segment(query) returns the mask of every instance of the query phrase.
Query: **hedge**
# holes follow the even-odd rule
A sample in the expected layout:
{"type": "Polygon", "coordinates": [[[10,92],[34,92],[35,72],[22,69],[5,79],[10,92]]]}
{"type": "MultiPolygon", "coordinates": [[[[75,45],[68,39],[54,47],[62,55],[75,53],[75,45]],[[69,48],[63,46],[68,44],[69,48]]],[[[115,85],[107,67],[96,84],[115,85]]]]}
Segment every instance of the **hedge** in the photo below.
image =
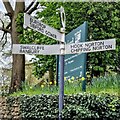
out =
{"type": "MultiPolygon", "coordinates": [[[[119,97],[112,95],[107,94],[99,95],[89,94],[83,93],[85,94],[67,95],[65,95],[64,98],[64,108],[62,112],[62,118],[65,120],[69,120],[67,119],[74,120],[78,120],[86,118],[99,119],[105,119],[118,120],[120,117],[120,101],[119,97]]],[[[52,119],[58,119],[58,95],[37,95],[31,96],[23,95],[18,98],[20,103],[20,110],[22,119],[28,120],[33,119],[41,120],[52,119]]],[[[13,97],[9,97],[8,99],[9,105],[11,101],[11,105],[15,99],[13,97]]]]}

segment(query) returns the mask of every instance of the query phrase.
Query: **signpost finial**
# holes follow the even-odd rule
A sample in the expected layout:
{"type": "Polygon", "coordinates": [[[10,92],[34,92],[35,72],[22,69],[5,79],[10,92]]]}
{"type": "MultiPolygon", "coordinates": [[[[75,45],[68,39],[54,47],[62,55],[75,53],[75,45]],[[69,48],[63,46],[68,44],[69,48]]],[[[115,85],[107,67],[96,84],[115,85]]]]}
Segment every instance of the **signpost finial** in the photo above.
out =
{"type": "Polygon", "coordinates": [[[60,8],[60,12],[61,24],[63,28],[64,30],[65,28],[65,22],[66,20],[64,8],[61,6],[60,8]]]}

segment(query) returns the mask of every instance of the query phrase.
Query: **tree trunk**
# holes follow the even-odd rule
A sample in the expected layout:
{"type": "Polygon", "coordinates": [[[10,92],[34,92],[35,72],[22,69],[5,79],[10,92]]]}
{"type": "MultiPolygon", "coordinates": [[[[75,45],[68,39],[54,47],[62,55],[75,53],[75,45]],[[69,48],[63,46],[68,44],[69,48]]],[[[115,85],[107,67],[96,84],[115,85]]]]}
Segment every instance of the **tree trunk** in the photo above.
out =
{"type": "Polygon", "coordinates": [[[51,81],[53,86],[54,84],[54,75],[53,68],[51,66],[49,69],[49,73],[50,83],[51,81]]]}
{"type": "MultiPolygon", "coordinates": [[[[21,89],[22,82],[25,81],[25,55],[15,55],[17,54],[13,55],[13,62],[12,75],[11,80],[10,93],[14,92],[20,89],[21,89]]],[[[25,7],[25,3],[23,2],[16,2],[15,10],[13,15],[12,18],[12,32],[11,34],[12,44],[17,44],[19,43],[19,39],[18,36],[24,32],[21,33],[18,33],[17,30],[17,26],[15,21],[17,17],[18,13],[23,12],[25,7]]]]}

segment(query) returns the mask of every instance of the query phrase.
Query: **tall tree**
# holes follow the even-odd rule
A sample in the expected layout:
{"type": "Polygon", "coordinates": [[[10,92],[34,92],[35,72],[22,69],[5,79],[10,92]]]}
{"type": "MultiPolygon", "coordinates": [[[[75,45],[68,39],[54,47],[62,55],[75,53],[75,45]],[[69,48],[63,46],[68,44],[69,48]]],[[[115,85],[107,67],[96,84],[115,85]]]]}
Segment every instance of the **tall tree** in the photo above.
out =
{"type": "MultiPolygon", "coordinates": [[[[35,10],[37,9],[39,3],[34,0],[29,5],[25,10],[25,2],[24,0],[20,1],[18,1],[16,0],[15,5],[15,10],[13,10],[13,9],[9,1],[10,0],[2,0],[7,12],[7,14],[5,15],[9,16],[10,20],[10,22],[7,27],[4,27],[4,24],[1,28],[0,26],[0,30],[4,31],[3,37],[1,38],[3,38],[5,34],[9,33],[11,34],[11,38],[12,44],[16,44],[20,43],[20,39],[19,38],[20,34],[23,34],[23,30],[19,31],[17,29],[17,24],[16,20],[18,16],[19,12],[20,13],[28,12],[26,13],[30,14],[35,10]],[[34,7],[33,5],[34,3],[34,7]]],[[[12,73],[10,89],[10,93],[11,93],[19,89],[21,89],[21,85],[22,85],[21,83],[25,81],[25,55],[20,55],[14,54],[13,56],[12,54],[13,60],[12,73]]]]}
{"type": "MultiPolygon", "coordinates": [[[[120,22],[120,2],[101,3],[91,2],[63,2],[65,3],[59,2],[44,2],[40,4],[46,7],[42,12],[38,12],[37,15],[38,18],[43,18],[42,21],[51,26],[59,30],[60,28],[60,21],[57,9],[62,5],[65,9],[66,17],[66,34],[70,32],[72,30],[83,24],[84,21],[88,21],[88,29],[89,27],[88,36],[88,41],[99,40],[114,38],[116,38],[117,43],[116,50],[114,51],[105,51],[101,52],[89,53],[87,54],[88,58],[87,62],[88,66],[87,68],[91,75],[91,76],[95,76],[104,75],[106,71],[106,73],[116,72],[120,72],[119,56],[120,52],[120,35],[118,31],[119,31],[120,27],[119,20],[120,22]]],[[[43,75],[48,69],[45,68],[50,68],[52,65],[52,69],[54,68],[55,70],[55,57],[45,56],[38,56],[36,57],[40,60],[35,64],[34,74],[39,77],[42,73],[43,75]]],[[[49,38],[36,33],[35,40],[40,44],[54,44],[56,43],[52,40],[51,42],[49,38]],[[41,39],[36,39],[39,38],[41,39]]]]}

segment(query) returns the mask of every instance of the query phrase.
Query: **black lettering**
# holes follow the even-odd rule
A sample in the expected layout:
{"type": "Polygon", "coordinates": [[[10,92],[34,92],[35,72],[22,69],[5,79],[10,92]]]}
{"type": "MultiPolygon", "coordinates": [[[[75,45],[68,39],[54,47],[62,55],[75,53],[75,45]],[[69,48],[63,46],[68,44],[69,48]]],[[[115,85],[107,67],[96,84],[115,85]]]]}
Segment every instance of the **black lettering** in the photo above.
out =
{"type": "Polygon", "coordinates": [[[108,49],[112,49],[112,45],[105,45],[101,46],[97,46],[93,47],[93,50],[101,50],[108,49]]]}
{"type": "Polygon", "coordinates": [[[92,46],[94,46],[94,43],[85,43],[85,47],[89,47],[90,48],[92,46]]]}
{"type": "Polygon", "coordinates": [[[56,35],[51,33],[51,32],[46,30],[45,33],[47,35],[51,37],[56,39],[58,37],[56,35]]]}
{"type": "Polygon", "coordinates": [[[105,45],[105,47],[104,45],[105,49],[112,49],[112,45],[105,45]]]}
{"type": "Polygon", "coordinates": [[[70,46],[72,47],[70,48],[79,48],[83,47],[83,44],[75,44],[70,46]]]}
{"type": "Polygon", "coordinates": [[[44,50],[44,46],[37,46],[37,50],[44,50]]]}
{"type": "Polygon", "coordinates": [[[95,42],[95,46],[104,46],[104,41],[100,41],[102,42],[95,42]]]}
{"type": "Polygon", "coordinates": [[[30,24],[34,21],[32,20],[34,19],[30,18],[30,24]]]}

